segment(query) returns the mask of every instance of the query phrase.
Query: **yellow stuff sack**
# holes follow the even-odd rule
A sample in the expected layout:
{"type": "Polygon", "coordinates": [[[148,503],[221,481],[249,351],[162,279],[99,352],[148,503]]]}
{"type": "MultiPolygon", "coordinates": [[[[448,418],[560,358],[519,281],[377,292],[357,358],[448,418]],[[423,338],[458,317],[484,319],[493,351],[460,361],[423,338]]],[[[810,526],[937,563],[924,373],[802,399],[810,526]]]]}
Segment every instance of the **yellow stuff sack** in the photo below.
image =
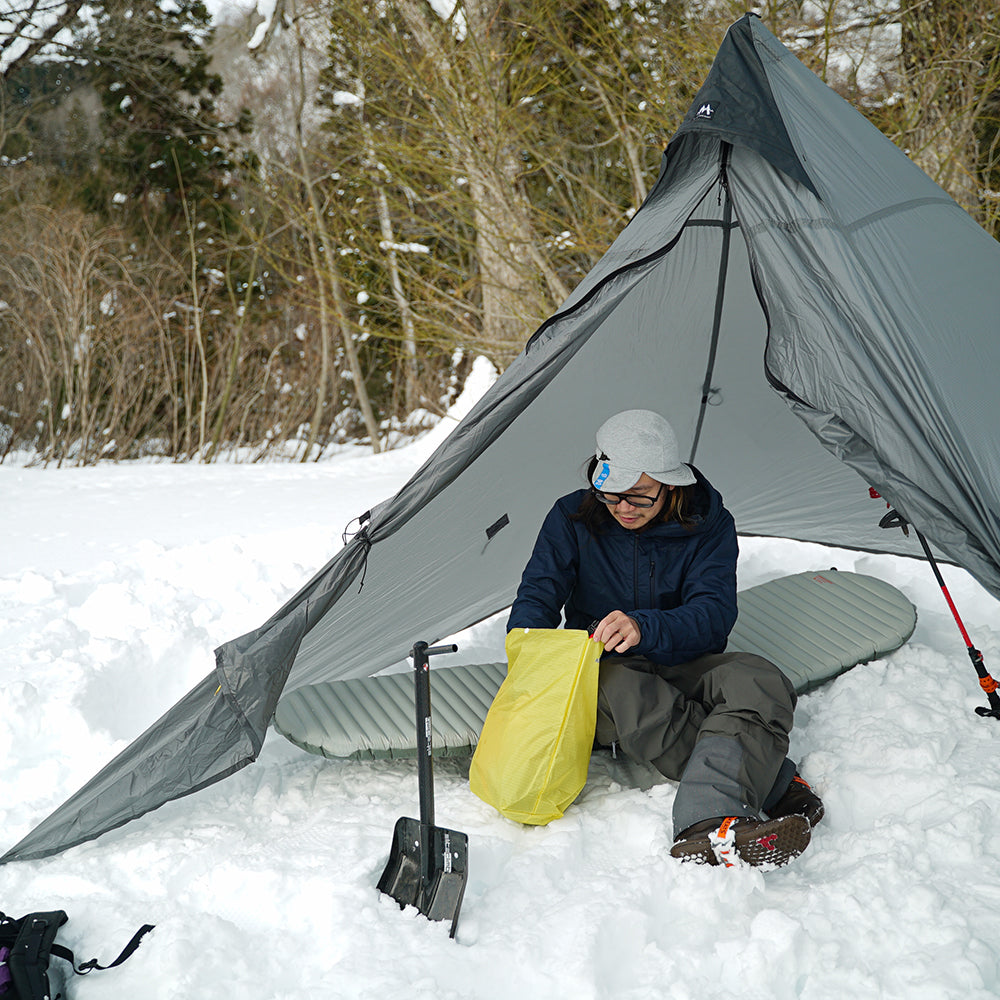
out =
{"type": "Polygon", "coordinates": [[[596,725],[598,666],[603,644],[591,639],[585,631],[564,629],[513,629],[506,637],[508,673],[488,711],[470,767],[470,790],[508,818],[526,824],[543,825],[560,817],[578,795],[586,781],[596,725]]]}

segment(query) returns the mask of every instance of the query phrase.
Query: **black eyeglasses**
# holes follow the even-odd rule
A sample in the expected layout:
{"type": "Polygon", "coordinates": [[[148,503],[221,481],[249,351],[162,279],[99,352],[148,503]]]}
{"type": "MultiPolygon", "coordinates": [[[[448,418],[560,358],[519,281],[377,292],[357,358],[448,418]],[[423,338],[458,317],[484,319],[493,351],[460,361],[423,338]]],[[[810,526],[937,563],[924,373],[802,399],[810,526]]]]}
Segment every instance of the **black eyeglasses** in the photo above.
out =
{"type": "Polygon", "coordinates": [[[663,484],[661,484],[654,496],[622,493],[608,493],[592,488],[592,492],[598,501],[609,506],[616,506],[623,501],[636,508],[650,508],[657,502],[663,489],[663,484]]]}

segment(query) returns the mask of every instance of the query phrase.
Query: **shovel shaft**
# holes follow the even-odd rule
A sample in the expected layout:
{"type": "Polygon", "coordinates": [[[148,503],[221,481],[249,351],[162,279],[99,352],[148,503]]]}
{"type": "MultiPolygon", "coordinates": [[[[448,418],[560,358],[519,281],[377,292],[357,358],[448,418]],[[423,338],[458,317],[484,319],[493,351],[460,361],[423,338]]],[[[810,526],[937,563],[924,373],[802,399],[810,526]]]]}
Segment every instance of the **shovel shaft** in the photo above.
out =
{"type": "Polygon", "coordinates": [[[425,643],[416,643],[413,651],[414,667],[417,749],[420,813],[421,824],[425,826],[434,826],[434,816],[430,689],[428,651],[425,643]]]}
{"type": "Polygon", "coordinates": [[[451,920],[450,936],[454,938],[467,879],[468,839],[464,833],[436,827],[434,823],[429,657],[441,653],[458,651],[455,645],[431,647],[425,642],[417,642],[412,649],[415,677],[415,695],[420,805],[420,820],[402,817],[396,823],[389,859],[377,885],[379,891],[392,897],[403,907],[412,905],[431,920],[451,920]]]}
{"type": "Polygon", "coordinates": [[[412,651],[414,670],[419,799],[420,807],[422,870],[427,880],[431,877],[434,864],[432,853],[432,829],[435,823],[433,785],[432,742],[432,725],[429,671],[429,657],[438,654],[457,651],[457,645],[431,647],[425,642],[416,642],[412,651]]]}

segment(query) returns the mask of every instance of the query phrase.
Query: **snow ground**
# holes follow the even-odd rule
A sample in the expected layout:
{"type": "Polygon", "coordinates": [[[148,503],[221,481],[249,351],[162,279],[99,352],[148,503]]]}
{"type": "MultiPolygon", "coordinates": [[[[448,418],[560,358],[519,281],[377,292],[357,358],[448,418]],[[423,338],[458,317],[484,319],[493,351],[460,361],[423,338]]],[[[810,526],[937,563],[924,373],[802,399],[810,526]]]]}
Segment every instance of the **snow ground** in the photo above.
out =
{"type": "MultiPolygon", "coordinates": [[[[525,828],[502,818],[467,790],[467,761],[435,763],[436,821],[470,837],[470,877],[455,942],[446,930],[376,893],[396,818],[417,811],[416,773],[412,762],[337,763],[305,754],[272,732],[257,763],[229,779],[56,858],[0,867],[0,909],[12,914],[62,907],[71,919],[58,938],[82,957],[109,961],[144,921],[157,926],[128,964],[68,984],[77,1000],[237,997],[259,1000],[302,998],[624,1000],[628,998],[850,998],[983,999],[1000,994],[1000,861],[997,759],[1000,723],[973,714],[984,702],[958,632],[925,563],[777,540],[748,539],[740,561],[741,588],[787,573],[832,566],[877,575],[901,588],[919,608],[918,630],[902,650],[852,671],[800,701],[791,753],[828,806],[809,851],[792,866],[769,874],[681,866],[667,857],[673,784],[632,788],[620,764],[595,755],[588,786],[564,818],[544,828],[525,828]]],[[[380,457],[352,449],[315,465],[125,465],[63,470],[0,466],[0,516],[8,531],[0,557],[0,758],[4,761],[0,819],[5,851],[213,668],[213,647],[260,624],[338,550],[347,521],[397,489],[420,464],[444,428],[412,446],[380,457]]],[[[994,673],[1000,670],[1000,625],[996,602],[964,573],[946,566],[945,576],[969,630],[994,673]]],[[[502,621],[480,625],[458,641],[502,647],[502,621]]]]}

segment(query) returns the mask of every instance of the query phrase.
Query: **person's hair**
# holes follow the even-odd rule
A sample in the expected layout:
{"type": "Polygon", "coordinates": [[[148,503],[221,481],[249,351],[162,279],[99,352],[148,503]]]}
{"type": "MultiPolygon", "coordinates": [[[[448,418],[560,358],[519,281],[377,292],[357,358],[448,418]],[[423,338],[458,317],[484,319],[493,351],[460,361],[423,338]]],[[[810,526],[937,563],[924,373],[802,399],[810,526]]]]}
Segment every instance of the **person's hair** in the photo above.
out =
{"type": "MultiPolygon", "coordinates": [[[[690,517],[696,485],[678,486],[667,492],[667,497],[658,517],[649,524],[675,522],[690,530],[694,527],[694,520],[690,517]]],[[[608,506],[595,497],[592,486],[585,495],[576,513],[571,516],[573,520],[581,521],[592,534],[599,533],[614,519],[608,506]]],[[[588,459],[586,467],[586,482],[591,485],[599,460],[593,456],[588,459]]]]}

